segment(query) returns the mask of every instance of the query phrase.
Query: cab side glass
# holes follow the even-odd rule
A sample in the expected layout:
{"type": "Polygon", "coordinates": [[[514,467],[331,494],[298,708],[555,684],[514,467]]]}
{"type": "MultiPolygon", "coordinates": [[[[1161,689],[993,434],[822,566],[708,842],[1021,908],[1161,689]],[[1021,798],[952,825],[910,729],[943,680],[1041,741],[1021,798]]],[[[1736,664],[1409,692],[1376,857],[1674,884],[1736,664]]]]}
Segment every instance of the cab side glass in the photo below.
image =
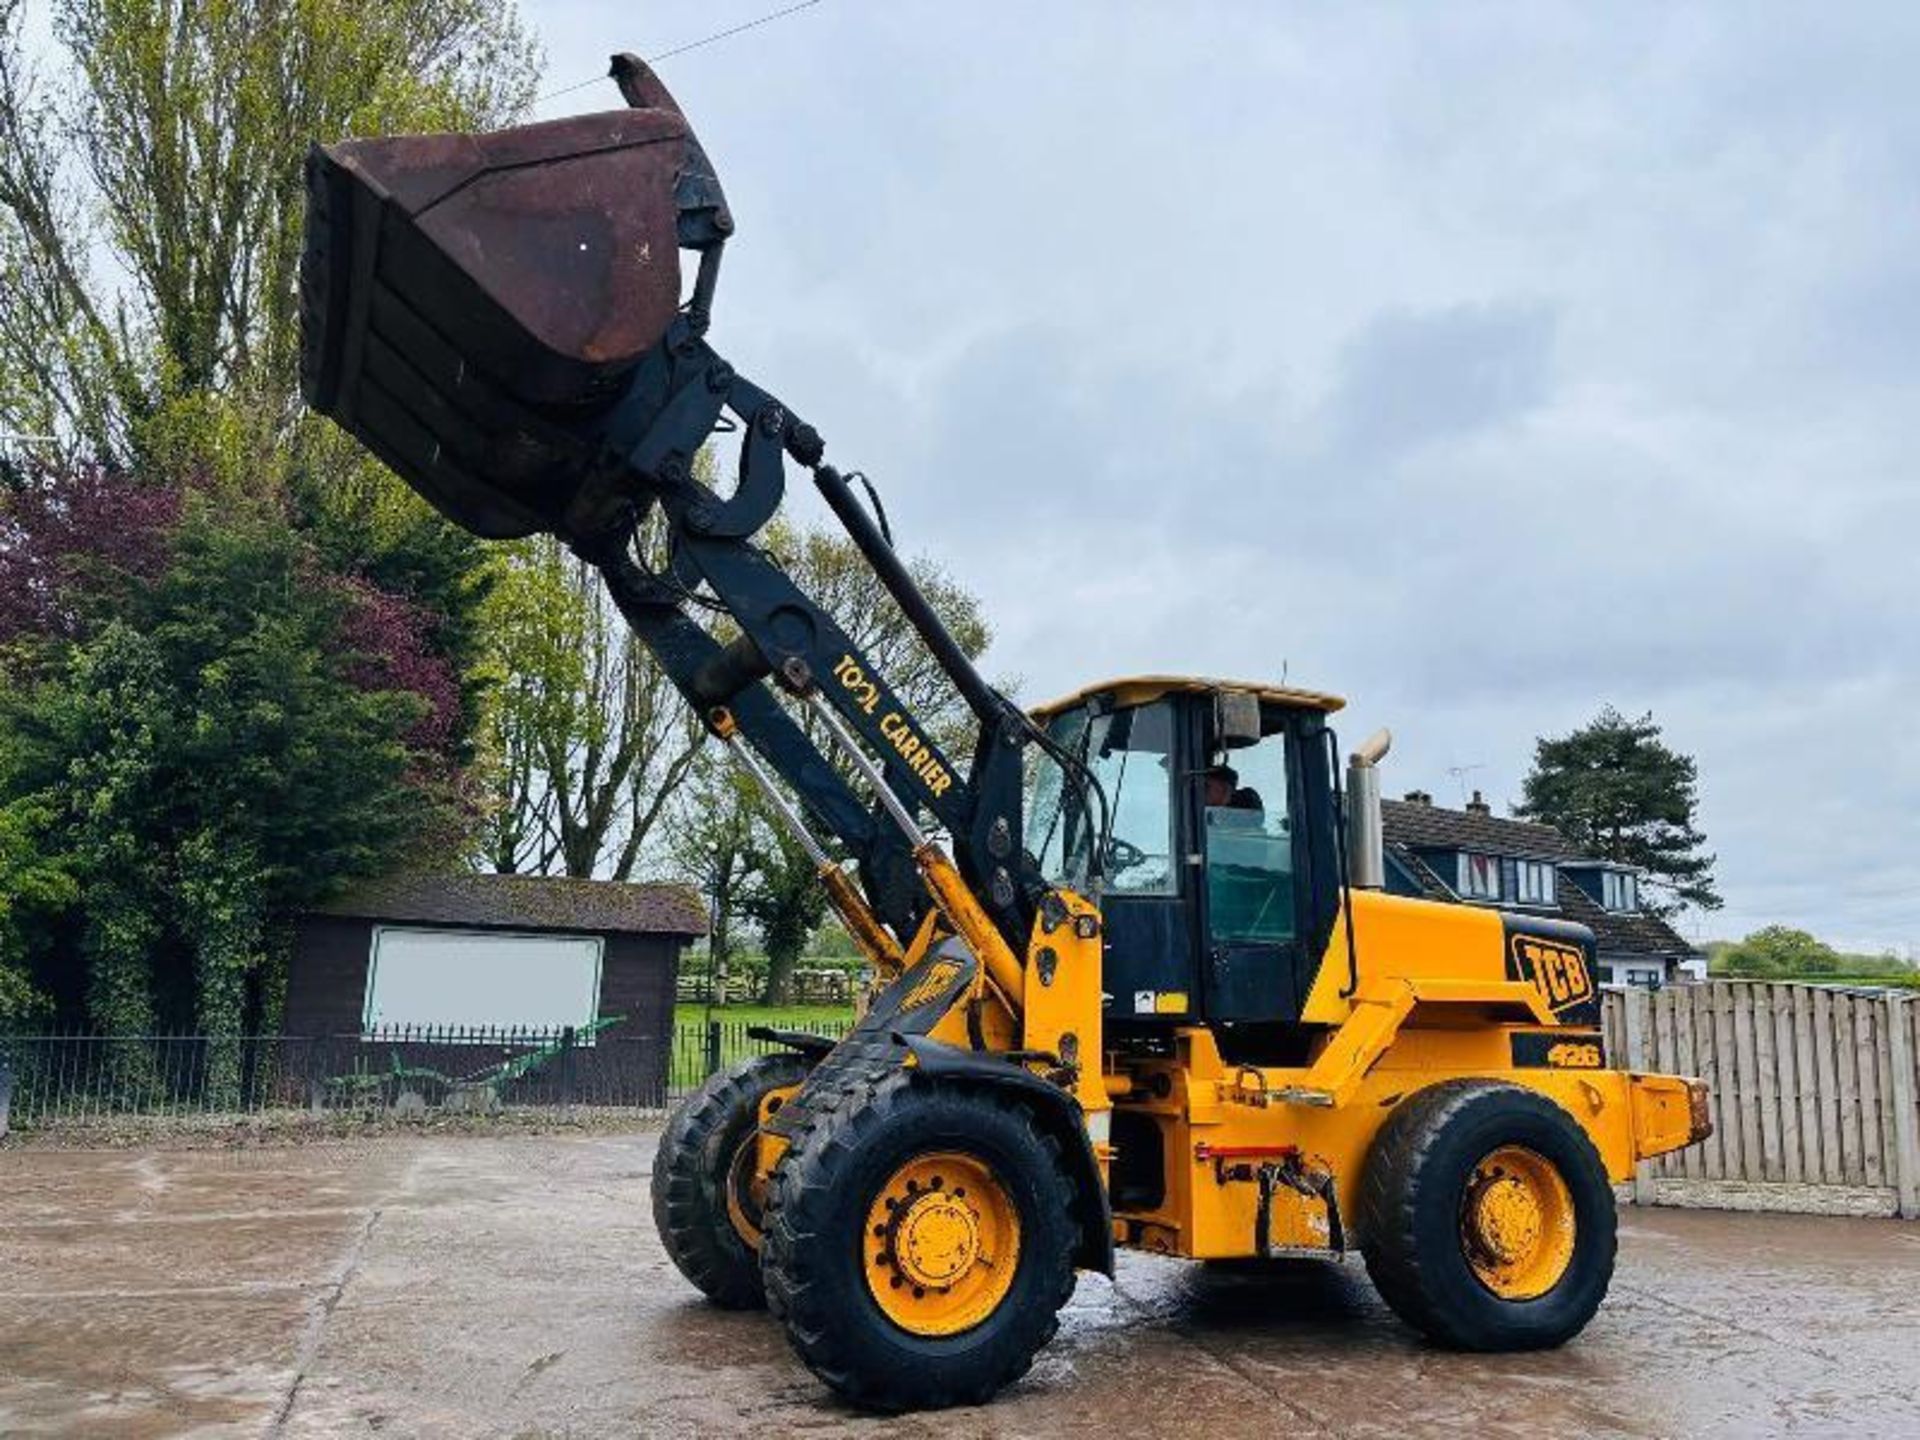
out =
{"type": "Polygon", "coordinates": [[[1231,751],[1228,758],[1237,775],[1236,786],[1227,805],[1204,807],[1209,926],[1214,942],[1287,942],[1297,937],[1286,734],[1280,731],[1262,738],[1256,745],[1231,751]]]}

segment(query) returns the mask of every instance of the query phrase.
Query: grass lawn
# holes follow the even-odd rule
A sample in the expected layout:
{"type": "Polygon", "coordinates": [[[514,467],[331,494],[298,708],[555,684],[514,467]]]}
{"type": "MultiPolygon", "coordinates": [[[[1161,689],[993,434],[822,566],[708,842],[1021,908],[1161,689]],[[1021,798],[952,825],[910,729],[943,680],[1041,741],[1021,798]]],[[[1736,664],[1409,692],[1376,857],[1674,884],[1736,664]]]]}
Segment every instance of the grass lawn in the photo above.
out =
{"type": "Polygon", "coordinates": [[[746,1026],[767,1026],[778,1029],[796,1029],[836,1035],[853,1026],[852,1006],[797,1006],[775,1007],[738,1004],[708,1008],[698,1003],[682,1003],[675,1006],[675,1072],[677,1084],[694,1085],[705,1076],[708,1059],[704,1028],[709,1017],[722,1025],[718,1063],[727,1066],[750,1055],[765,1053],[780,1048],[767,1042],[752,1039],[745,1035],[746,1026]]]}
{"type": "Polygon", "coordinates": [[[763,1025],[778,1028],[810,1028],[832,1026],[850,1027],[853,1020],[852,1006],[789,1006],[781,1007],[737,1004],[713,1007],[710,1013],[704,1004],[694,1002],[675,1005],[676,1025],[703,1025],[710,1018],[728,1025],[763,1025]]]}

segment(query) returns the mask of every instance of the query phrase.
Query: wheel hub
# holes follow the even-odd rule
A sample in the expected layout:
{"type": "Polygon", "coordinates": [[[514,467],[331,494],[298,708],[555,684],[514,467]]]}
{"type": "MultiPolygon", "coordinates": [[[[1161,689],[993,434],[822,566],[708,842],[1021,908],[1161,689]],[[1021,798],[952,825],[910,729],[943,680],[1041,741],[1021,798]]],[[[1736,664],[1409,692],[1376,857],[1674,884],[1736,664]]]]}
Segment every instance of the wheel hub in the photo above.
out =
{"type": "Polygon", "coordinates": [[[1503,1300],[1524,1300],[1538,1297],[1557,1285],[1571,1265],[1575,1248],[1576,1222],[1571,1192],[1564,1177],[1548,1159],[1524,1146],[1505,1145],[1490,1153],[1475,1166],[1461,1201],[1460,1237],[1469,1264],[1479,1281],[1503,1300]]]}
{"type": "Polygon", "coordinates": [[[1535,1197],[1516,1177],[1506,1176],[1483,1185],[1471,1206],[1472,1240],[1486,1257],[1501,1265],[1513,1265],[1531,1252],[1539,1240],[1542,1227],[1541,1207],[1535,1197]]]}
{"type": "Polygon", "coordinates": [[[910,1333],[934,1337],[958,1333],[985,1320],[1009,1293],[1018,1263],[1020,1232],[1018,1210],[993,1168],[977,1156],[950,1151],[923,1153],[898,1167],[870,1202],[863,1244],[863,1267],[870,1295],[889,1319],[910,1333]]]}
{"type": "Polygon", "coordinates": [[[979,1219],[974,1209],[943,1190],[919,1192],[899,1213],[893,1228],[890,1249],[894,1264],[910,1283],[927,1288],[945,1285],[972,1267],[979,1257],[979,1219]]]}

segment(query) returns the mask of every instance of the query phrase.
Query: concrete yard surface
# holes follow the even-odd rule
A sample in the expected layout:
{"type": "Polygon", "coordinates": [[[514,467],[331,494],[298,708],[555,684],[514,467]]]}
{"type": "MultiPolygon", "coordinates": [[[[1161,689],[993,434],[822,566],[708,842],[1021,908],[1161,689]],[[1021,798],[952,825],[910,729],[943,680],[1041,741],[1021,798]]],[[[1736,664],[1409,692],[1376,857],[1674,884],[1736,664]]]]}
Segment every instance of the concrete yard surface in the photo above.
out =
{"type": "Polygon", "coordinates": [[[1556,1353],[1482,1358],[1437,1350],[1400,1326],[1376,1299],[1359,1264],[1286,1264],[1258,1277],[1124,1255],[1117,1281],[1083,1278],[1058,1336],[1026,1379],[988,1408],[887,1420],[847,1410],[802,1368],[767,1315],[723,1313],[702,1303],[668,1263],[653,1232],[646,1192],[655,1134],[413,1138],[240,1149],[0,1150],[0,1435],[695,1436],[809,1432],[960,1436],[1643,1436],[1805,1434],[1920,1435],[1920,1227],[1895,1221],[1625,1209],[1614,1291],[1586,1335],[1556,1353]]]}

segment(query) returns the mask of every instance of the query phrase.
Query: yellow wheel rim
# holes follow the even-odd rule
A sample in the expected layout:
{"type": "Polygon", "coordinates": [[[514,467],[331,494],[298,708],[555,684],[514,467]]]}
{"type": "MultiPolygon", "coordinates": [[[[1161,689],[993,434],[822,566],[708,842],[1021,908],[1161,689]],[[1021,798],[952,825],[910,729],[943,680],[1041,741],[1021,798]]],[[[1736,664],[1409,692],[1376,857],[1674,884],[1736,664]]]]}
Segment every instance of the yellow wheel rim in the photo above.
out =
{"type": "Polygon", "coordinates": [[[911,1334],[934,1337],[960,1333],[986,1320],[1008,1295],[1019,1263],[1020,1227],[1017,1207],[989,1163],[962,1152],[929,1152],[902,1164],[878,1191],[869,1208],[861,1241],[864,1269],[870,1294],[889,1320],[911,1334]]]}
{"type": "Polygon", "coordinates": [[[750,1131],[736,1150],[726,1179],[725,1190],[726,1213],[733,1229],[750,1250],[758,1251],[761,1242],[766,1183],[760,1172],[758,1131],[750,1131]]]}
{"type": "Polygon", "coordinates": [[[1576,1221],[1571,1191],[1557,1168],[1547,1159],[1523,1146],[1502,1146],[1484,1157],[1475,1168],[1463,1196],[1460,1221],[1462,1240],[1472,1270],[1481,1283],[1502,1299],[1521,1301],[1543,1296],[1559,1282],[1571,1265],[1576,1243],[1576,1221]]]}
{"type": "Polygon", "coordinates": [[[796,1085],[770,1089],[759,1101],[756,1126],[745,1133],[730,1162],[723,1189],[726,1215],[734,1231],[749,1249],[757,1252],[761,1244],[764,1209],[770,1180],[762,1163],[761,1128],[800,1087],[796,1085]]]}

